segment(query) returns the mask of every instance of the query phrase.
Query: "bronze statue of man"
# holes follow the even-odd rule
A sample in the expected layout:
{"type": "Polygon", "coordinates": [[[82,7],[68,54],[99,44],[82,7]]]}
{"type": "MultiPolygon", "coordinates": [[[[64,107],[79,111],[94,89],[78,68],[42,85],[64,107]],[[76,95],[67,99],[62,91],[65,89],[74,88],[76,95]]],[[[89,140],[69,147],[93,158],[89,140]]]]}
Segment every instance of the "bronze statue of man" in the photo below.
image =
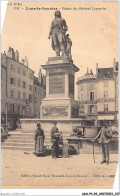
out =
{"type": "Polygon", "coordinates": [[[55,13],[55,18],[52,22],[49,34],[49,38],[48,36],[49,40],[52,35],[52,47],[54,51],[55,49],[56,55],[56,56],[60,56],[60,51],[63,53],[61,54],[66,56],[66,36],[65,34],[68,29],[67,24],[66,26],[66,22],[62,17],[61,19],[61,14],[59,10],[58,9],[55,13]]]}

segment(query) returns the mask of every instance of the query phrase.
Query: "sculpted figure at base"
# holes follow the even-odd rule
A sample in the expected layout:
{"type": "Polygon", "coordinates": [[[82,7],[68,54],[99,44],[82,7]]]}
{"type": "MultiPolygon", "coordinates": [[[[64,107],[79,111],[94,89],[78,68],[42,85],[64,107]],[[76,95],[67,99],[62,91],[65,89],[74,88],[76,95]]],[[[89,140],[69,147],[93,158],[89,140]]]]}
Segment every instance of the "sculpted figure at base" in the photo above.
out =
{"type": "Polygon", "coordinates": [[[61,19],[61,15],[60,11],[56,11],[55,14],[55,19],[52,21],[50,30],[48,38],[52,37],[52,47],[54,51],[55,49],[56,55],[56,56],[60,56],[60,51],[61,51],[63,56],[69,56],[67,57],[71,58],[71,47],[72,43],[70,39],[68,33],[66,36],[66,32],[68,29],[66,22],[62,17],[61,19]]]}

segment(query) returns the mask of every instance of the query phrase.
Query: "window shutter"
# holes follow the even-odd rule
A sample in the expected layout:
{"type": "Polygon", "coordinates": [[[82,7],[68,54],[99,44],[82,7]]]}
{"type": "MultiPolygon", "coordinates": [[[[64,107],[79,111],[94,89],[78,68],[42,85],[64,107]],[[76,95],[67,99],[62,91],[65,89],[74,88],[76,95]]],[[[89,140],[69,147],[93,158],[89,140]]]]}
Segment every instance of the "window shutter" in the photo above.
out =
{"type": "Polygon", "coordinates": [[[88,113],[90,113],[90,105],[88,105],[88,113]]]}
{"type": "Polygon", "coordinates": [[[94,109],[94,111],[97,112],[97,106],[95,104],[94,109]]]}

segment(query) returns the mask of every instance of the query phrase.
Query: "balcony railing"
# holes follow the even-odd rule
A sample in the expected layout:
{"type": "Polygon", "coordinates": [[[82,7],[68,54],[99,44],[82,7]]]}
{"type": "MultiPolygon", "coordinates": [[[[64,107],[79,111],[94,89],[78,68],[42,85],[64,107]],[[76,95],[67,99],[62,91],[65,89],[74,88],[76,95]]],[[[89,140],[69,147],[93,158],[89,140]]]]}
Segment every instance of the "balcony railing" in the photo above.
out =
{"type": "Polygon", "coordinates": [[[86,101],[79,101],[79,104],[97,104],[97,100],[88,100],[86,101]]]}

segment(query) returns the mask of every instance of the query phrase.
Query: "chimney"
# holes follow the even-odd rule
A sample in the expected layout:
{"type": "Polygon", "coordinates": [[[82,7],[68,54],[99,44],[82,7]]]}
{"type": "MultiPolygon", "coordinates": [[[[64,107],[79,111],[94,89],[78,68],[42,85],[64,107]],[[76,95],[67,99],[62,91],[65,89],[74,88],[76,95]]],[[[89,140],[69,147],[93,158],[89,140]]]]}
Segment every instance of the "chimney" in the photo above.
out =
{"type": "Polygon", "coordinates": [[[98,73],[98,63],[96,63],[96,76],[98,73]]]}
{"type": "Polygon", "coordinates": [[[12,57],[15,61],[15,53],[13,47],[12,50],[12,57]]]}
{"type": "Polygon", "coordinates": [[[18,50],[16,50],[15,55],[15,60],[18,61],[19,61],[19,54],[18,50]]]}
{"type": "Polygon", "coordinates": [[[12,50],[10,46],[9,49],[7,53],[7,56],[11,58],[12,58],[12,50]]]}
{"type": "Polygon", "coordinates": [[[24,62],[24,66],[25,64],[28,68],[28,61],[27,56],[25,56],[24,62]]]}
{"type": "Polygon", "coordinates": [[[38,79],[39,83],[42,83],[42,76],[41,69],[40,67],[38,75],[38,79]]]}
{"type": "Polygon", "coordinates": [[[115,73],[116,61],[114,57],[113,64],[113,70],[115,73]]]}
{"type": "Polygon", "coordinates": [[[114,57],[113,64],[114,65],[116,61],[114,57]]]}
{"type": "Polygon", "coordinates": [[[113,70],[114,72],[118,72],[119,68],[119,64],[115,59],[114,57],[113,66],[113,70]]]}
{"type": "Polygon", "coordinates": [[[90,75],[93,75],[92,69],[90,69],[90,75]]]}
{"type": "Polygon", "coordinates": [[[89,68],[87,68],[87,75],[89,75],[89,68]]]}

